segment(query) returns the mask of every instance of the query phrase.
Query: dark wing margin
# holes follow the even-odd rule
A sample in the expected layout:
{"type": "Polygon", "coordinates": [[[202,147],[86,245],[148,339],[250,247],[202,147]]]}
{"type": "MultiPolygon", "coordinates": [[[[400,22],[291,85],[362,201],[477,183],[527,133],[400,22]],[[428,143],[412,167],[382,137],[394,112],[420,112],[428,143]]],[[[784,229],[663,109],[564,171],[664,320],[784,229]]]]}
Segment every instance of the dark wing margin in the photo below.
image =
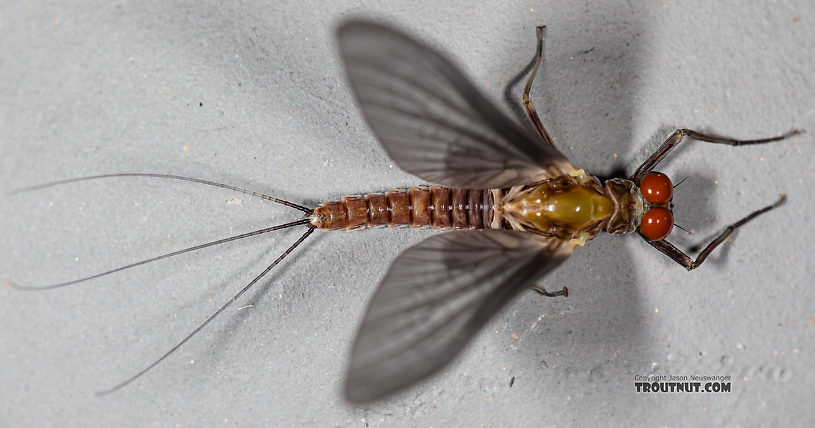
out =
{"type": "Polygon", "coordinates": [[[437,51],[402,33],[368,21],[349,21],[338,28],[339,47],[353,92],[368,123],[390,157],[404,170],[430,182],[453,187],[478,188],[498,188],[530,183],[567,174],[576,170],[562,154],[510,119],[480,93],[463,72],[437,51]]]}
{"type": "Polygon", "coordinates": [[[372,298],[360,327],[351,351],[350,365],[345,386],[345,396],[350,402],[363,403],[378,399],[404,388],[442,368],[453,359],[491,317],[521,291],[528,288],[567,258],[575,247],[568,242],[553,238],[545,238],[525,232],[502,230],[471,230],[450,232],[433,236],[406,250],[396,259],[372,298]]]}

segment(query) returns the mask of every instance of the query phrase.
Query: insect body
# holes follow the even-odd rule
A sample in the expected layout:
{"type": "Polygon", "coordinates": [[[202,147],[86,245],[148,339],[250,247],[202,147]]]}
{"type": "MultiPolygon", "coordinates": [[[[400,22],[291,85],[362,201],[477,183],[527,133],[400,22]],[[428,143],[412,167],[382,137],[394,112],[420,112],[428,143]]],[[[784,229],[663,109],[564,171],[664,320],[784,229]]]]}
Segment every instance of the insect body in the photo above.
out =
{"type": "Polygon", "coordinates": [[[456,230],[432,236],[403,252],[393,263],[370,302],[353,345],[345,390],[346,398],[353,402],[369,402],[404,388],[433,373],[451,361],[488,320],[518,294],[531,287],[548,296],[567,296],[567,288],[551,293],[536,282],[560,264],[576,249],[604,231],[615,236],[637,232],[644,240],[689,270],[695,268],[740,225],[780,205],[784,197],[729,226],[693,259],[666,241],[673,225],[673,186],[666,175],[653,171],[657,164],[685,138],[736,146],[773,142],[801,133],[797,130],[778,137],[753,140],[735,140],[684,129],[677,130],[629,178],[614,178],[603,182],[572,165],[557,149],[538,116],[528,94],[543,55],[543,27],[539,27],[536,61],[523,95],[523,104],[538,135],[524,129],[492,105],[447,58],[405,34],[368,21],[352,21],[341,26],[338,32],[340,52],[360,108],[384,149],[401,168],[434,185],[340,198],[311,209],[287,201],[204,180],[157,174],[113,174],[187,180],[252,194],[305,212],[304,219],[181,250],[78,280],[41,288],[51,288],[72,284],[192,250],[279,229],[303,225],[308,228],[300,238],[241,291],[168,352],[139,373],[106,392],[112,392],[139,377],[176,350],[234,302],[317,229],[354,230],[369,227],[427,227],[456,230]]]}
{"type": "Polygon", "coordinates": [[[311,224],[319,229],[336,230],[340,229],[353,230],[369,227],[388,226],[392,227],[409,226],[416,228],[429,227],[437,229],[511,229],[568,240],[575,239],[583,243],[604,230],[612,234],[630,233],[637,229],[637,221],[641,218],[645,201],[630,180],[612,179],[602,185],[599,180],[580,171],[582,175],[553,178],[527,186],[516,186],[505,189],[459,189],[440,186],[416,186],[406,190],[393,190],[383,193],[347,196],[339,200],[323,203],[309,216],[311,224]]]}
{"type": "Polygon", "coordinates": [[[453,189],[442,186],[416,186],[406,190],[401,189],[380,193],[344,197],[337,201],[326,202],[317,207],[310,216],[311,225],[321,229],[334,230],[342,229],[353,230],[368,227],[377,227],[388,226],[392,227],[409,226],[417,228],[428,227],[439,229],[478,229],[489,228],[493,213],[492,193],[488,190],[474,189],[453,189]]]}

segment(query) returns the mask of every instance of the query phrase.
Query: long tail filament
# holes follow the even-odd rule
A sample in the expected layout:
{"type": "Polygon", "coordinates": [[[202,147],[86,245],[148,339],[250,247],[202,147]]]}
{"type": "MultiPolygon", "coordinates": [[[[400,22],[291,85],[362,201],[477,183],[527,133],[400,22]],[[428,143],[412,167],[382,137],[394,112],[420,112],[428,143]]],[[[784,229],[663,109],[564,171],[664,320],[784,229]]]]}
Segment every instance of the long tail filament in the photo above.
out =
{"type": "Polygon", "coordinates": [[[103,391],[97,392],[98,396],[110,394],[122,388],[143,375],[173,353],[194,336],[216,317],[232,304],[270,271],[287,256],[315,230],[315,226],[309,226],[306,232],[280,256],[233,297],[194,330],[163,355],[142,370],[126,380],[111,388],[103,391]]]}
{"type": "MultiPolygon", "coordinates": [[[[145,368],[131,377],[109,389],[97,393],[97,395],[104,395],[115,392],[143,375],[173,353],[194,336],[253,286],[276,266],[309,236],[317,228],[310,224],[309,217],[299,220],[205,243],[151,258],[79,279],[45,286],[28,286],[11,283],[12,287],[23,290],[44,290],[62,287],[87,281],[159,260],[205,248],[274,231],[307,224],[307,231],[272,263],[218,310],[172,348],[145,368]]],[[[51,182],[10,191],[10,195],[37,190],[58,185],[89,180],[118,177],[149,177],[179,180],[203,184],[226,189],[254,196],[302,211],[308,215],[313,213],[312,209],[281,199],[256,192],[233,186],[206,180],[175,175],[146,173],[117,173],[84,177],[51,182]]]]}

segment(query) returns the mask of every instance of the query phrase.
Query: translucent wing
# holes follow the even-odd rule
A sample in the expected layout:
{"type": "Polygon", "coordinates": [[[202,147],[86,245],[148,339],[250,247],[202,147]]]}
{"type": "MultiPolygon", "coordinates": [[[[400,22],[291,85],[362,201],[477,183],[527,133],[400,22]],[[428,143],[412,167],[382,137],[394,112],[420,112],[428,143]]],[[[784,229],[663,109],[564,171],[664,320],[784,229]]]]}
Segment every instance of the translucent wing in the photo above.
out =
{"type": "Polygon", "coordinates": [[[389,155],[401,168],[427,181],[453,187],[482,188],[497,188],[529,183],[567,173],[576,169],[557,150],[511,120],[488,101],[459,69],[439,53],[406,35],[370,22],[352,21],[338,28],[338,40],[352,89],[370,126],[389,155]]]}
{"type": "Polygon", "coordinates": [[[367,402],[399,390],[433,373],[450,362],[489,319],[517,294],[564,261],[574,248],[569,242],[553,238],[545,238],[525,232],[502,230],[471,230],[451,232],[431,237],[408,249],[395,260],[370,303],[352,348],[349,372],[346,381],[346,398],[353,402],[367,402]]]}

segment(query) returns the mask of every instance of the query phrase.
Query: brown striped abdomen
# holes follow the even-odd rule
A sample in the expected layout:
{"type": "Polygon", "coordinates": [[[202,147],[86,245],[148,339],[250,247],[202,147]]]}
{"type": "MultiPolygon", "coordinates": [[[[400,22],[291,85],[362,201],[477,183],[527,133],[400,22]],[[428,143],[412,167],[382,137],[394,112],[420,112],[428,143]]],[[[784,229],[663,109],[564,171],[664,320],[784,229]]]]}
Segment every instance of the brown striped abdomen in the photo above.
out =
{"type": "Polygon", "coordinates": [[[363,195],[346,196],[338,200],[320,204],[310,216],[311,224],[320,229],[333,230],[343,229],[348,230],[386,226],[395,227],[410,226],[416,228],[430,227],[438,229],[479,229],[488,228],[492,218],[492,195],[490,190],[476,189],[457,189],[434,185],[432,186],[415,186],[409,189],[390,190],[384,193],[374,193],[363,195]]]}

